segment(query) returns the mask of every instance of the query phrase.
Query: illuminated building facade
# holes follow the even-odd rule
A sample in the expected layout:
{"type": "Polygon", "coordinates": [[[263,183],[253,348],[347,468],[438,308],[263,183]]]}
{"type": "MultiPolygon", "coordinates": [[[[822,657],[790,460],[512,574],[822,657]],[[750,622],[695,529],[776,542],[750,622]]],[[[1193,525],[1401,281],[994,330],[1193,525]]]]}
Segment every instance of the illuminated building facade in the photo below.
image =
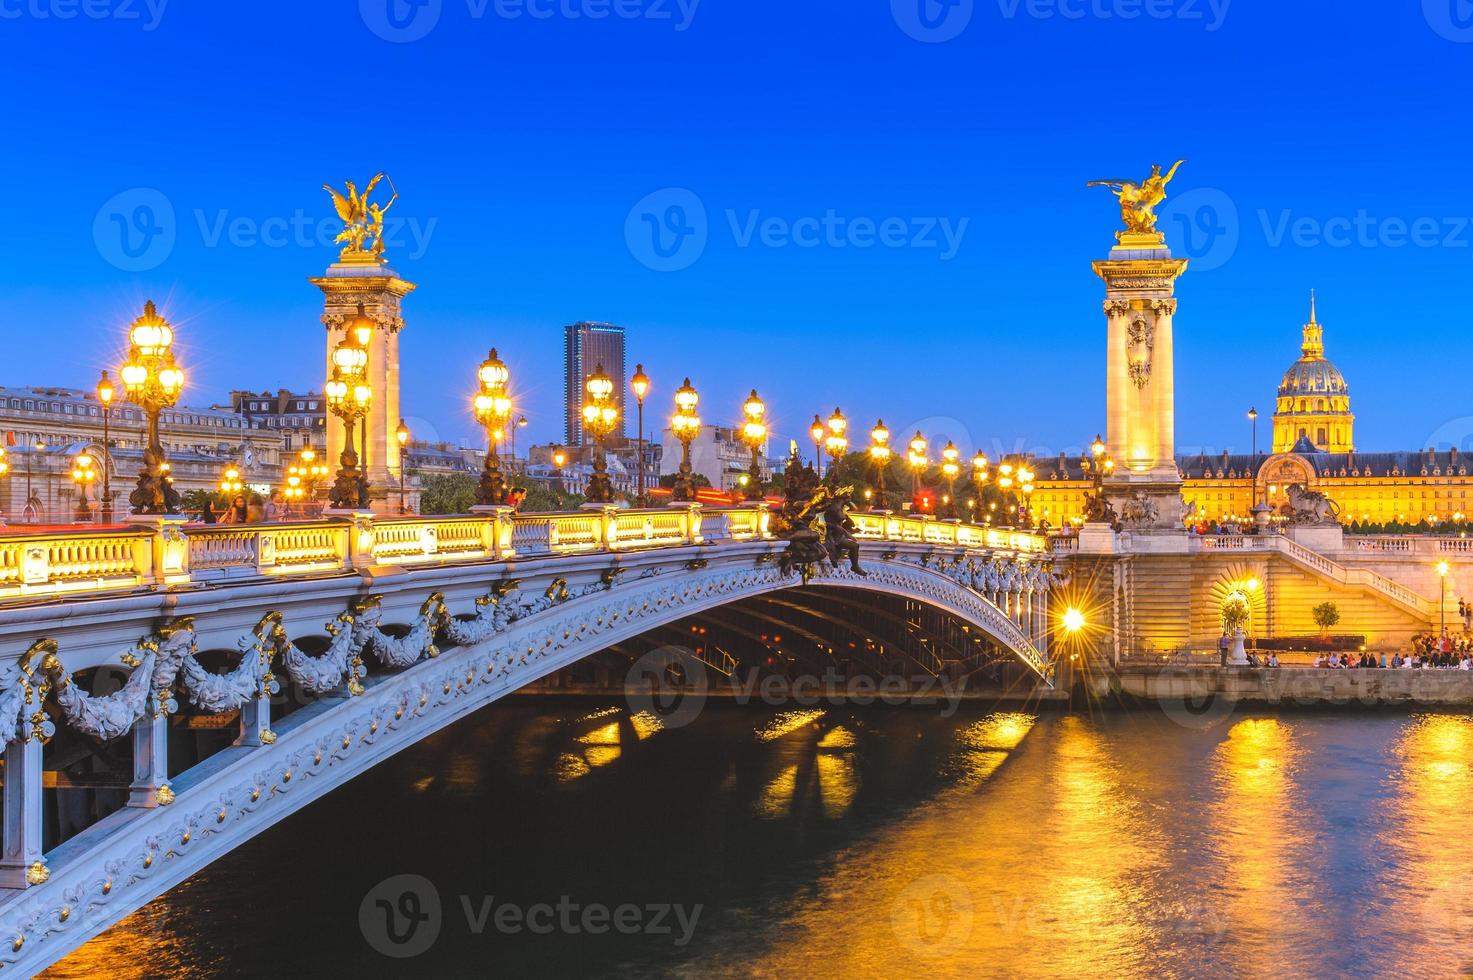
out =
{"type": "MultiPolygon", "coordinates": [[[[1276,515],[1287,502],[1287,488],[1296,484],[1324,493],[1338,506],[1342,523],[1461,525],[1473,511],[1473,479],[1469,478],[1468,456],[1455,448],[1378,452],[1356,452],[1348,384],[1334,364],[1325,358],[1323,332],[1312,301],[1309,322],[1304,325],[1301,355],[1288,369],[1279,388],[1273,424],[1272,452],[1177,456],[1188,513],[1198,521],[1248,522],[1255,499],[1265,500],[1276,515]]],[[[1036,461],[1037,485],[1032,501],[1032,514],[1054,526],[1082,523],[1089,480],[1079,458],[1062,456],[1036,461]]]]}

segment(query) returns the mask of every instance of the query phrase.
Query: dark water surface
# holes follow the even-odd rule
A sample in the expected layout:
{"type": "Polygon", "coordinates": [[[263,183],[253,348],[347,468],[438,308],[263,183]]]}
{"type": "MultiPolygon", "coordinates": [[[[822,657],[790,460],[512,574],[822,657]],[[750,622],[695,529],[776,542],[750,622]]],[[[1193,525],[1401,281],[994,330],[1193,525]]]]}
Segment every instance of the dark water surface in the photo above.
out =
{"type": "Polygon", "coordinates": [[[408,750],[263,834],[53,968],[50,977],[237,976],[866,976],[1460,976],[1473,965],[1473,718],[1459,714],[1240,713],[1207,730],[1183,727],[1155,710],[1090,717],[888,708],[759,713],[748,707],[709,706],[691,726],[671,731],[611,700],[605,704],[499,704],[408,750]],[[374,948],[428,947],[413,958],[389,958],[374,948]],[[522,913],[554,931],[535,935],[519,922],[522,913]]]}

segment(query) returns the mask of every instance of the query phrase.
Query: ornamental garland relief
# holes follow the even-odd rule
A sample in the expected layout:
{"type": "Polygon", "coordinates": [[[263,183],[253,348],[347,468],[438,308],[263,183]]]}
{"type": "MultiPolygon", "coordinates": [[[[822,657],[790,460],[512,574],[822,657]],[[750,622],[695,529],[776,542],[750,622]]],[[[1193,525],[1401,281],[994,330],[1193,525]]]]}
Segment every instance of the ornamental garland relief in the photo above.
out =
{"type": "Polygon", "coordinates": [[[1129,376],[1137,389],[1142,389],[1150,382],[1154,341],[1154,328],[1146,318],[1137,316],[1127,328],[1126,348],[1129,376]]]}

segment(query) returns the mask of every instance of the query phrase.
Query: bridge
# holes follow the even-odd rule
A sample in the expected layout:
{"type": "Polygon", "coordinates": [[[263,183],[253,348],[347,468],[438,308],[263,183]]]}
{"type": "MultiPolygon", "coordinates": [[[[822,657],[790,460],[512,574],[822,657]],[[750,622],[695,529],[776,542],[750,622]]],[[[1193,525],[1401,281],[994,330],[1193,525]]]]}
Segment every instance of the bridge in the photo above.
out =
{"type": "MultiPolygon", "coordinates": [[[[855,513],[863,573],[825,563],[787,571],[780,560],[789,543],[773,538],[765,502],[733,507],[687,504],[648,510],[605,507],[571,513],[514,515],[504,507],[453,517],[385,517],[359,512],[298,523],[206,527],[166,517],[135,525],[18,531],[0,535],[0,738],[4,738],[3,845],[0,849],[0,962],[28,975],[47,966],[243,842],[390,755],[469,714],[582,659],[696,616],[765,598],[784,604],[788,618],[825,615],[795,600],[817,594],[862,597],[868,606],[894,599],[956,618],[1045,686],[1051,682],[1049,595],[1058,581],[1044,536],[917,516],[855,513]],[[169,743],[180,731],[225,729],[222,748],[181,768],[169,743]],[[113,757],[132,780],[89,776],[88,756],[113,757]],[[89,789],[86,814],[60,805],[57,791],[89,789]]],[[[935,653],[912,658],[916,670],[936,674],[947,664],[935,653]]],[[[699,657],[723,674],[742,666],[728,653],[699,657]]]]}

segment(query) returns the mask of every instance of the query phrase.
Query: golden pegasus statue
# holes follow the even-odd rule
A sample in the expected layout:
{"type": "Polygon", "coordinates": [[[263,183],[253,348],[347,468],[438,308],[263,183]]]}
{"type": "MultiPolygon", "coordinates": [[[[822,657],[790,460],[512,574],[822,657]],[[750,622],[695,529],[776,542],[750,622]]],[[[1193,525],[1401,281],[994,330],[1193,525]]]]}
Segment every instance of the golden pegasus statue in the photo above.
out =
{"type": "MultiPolygon", "coordinates": [[[[370,202],[370,197],[377,185],[387,177],[382,171],[371,178],[360,194],[354,181],[345,181],[346,194],[327,184],[322,185],[332,198],[337,213],[345,226],[335,239],[335,243],[345,243],[344,256],[352,253],[363,254],[365,240],[372,236],[372,253],[377,256],[383,255],[383,217],[397,199],[397,189],[386,205],[381,206],[370,202]]],[[[390,178],[389,183],[391,190],[394,184],[390,178]]]]}
{"type": "Polygon", "coordinates": [[[1117,232],[1117,240],[1123,240],[1124,235],[1156,235],[1157,216],[1154,209],[1166,200],[1166,186],[1173,178],[1184,160],[1179,160],[1163,175],[1160,164],[1152,164],[1152,174],[1139,184],[1124,180],[1099,180],[1087,182],[1087,187],[1102,186],[1109,187],[1119,200],[1122,220],[1126,227],[1124,231],[1117,232]]]}

